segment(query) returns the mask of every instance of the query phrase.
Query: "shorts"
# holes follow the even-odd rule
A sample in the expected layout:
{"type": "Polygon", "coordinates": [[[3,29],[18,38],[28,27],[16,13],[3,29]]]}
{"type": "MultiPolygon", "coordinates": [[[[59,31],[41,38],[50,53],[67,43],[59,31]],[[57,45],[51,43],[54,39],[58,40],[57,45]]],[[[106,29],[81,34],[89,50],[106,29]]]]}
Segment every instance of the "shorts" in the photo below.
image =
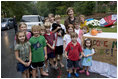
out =
{"type": "Polygon", "coordinates": [[[67,62],[67,67],[70,68],[74,68],[72,67],[77,68],[79,67],[78,62],[79,61],[73,61],[68,59],[67,62]]]}
{"type": "Polygon", "coordinates": [[[55,55],[62,55],[63,51],[63,45],[59,46],[56,46],[55,51],[55,55]]]}
{"type": "Polygon", "coordinates": [[[32,69],[36,69],[37,67],[42,68],[44,64],[44,61],[40,62],[33,62],[31,63],[31,67],[32,69]]]}
{"type": "Polygon", "coordinates": [[[19,72],[23,72],[31,67],[29,66],[27,67],[23,64],[19,62],[17,64],[17,71],[19,72]]]}
{"type": "Polygon", "coordinates": [[[52,52],[46,55],[48,56],[47,59],[56,57],[54,56],[54,52],[52,52]]]}

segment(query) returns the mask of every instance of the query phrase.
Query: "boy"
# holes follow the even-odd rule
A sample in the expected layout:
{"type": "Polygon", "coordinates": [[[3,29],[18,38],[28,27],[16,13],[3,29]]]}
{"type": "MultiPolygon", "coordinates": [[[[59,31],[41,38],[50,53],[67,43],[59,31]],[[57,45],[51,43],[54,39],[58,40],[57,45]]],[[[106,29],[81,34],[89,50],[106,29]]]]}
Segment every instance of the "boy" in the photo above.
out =
{"type": "Polygon", "coordinates": [[[76,72],[78,67],[79,67],[78,64],[78,60],[81,58],[79,56],[80,52],[83,53],[82,50],[81,46],[80,45],[77,41],[78,35],[78,34],[74,32],[72,33],[71,34],[71,41],[67,46],[65,50],[65,55],[68,60],[67,59],[67,64],[68,70],[69,72],[67,77],[70,78],[71,76],[73,66],[75,69],[74,68],[74,73],[76,77],[79,77],[79,74],[76,72]],[[67,54],[68,51],[68,56],[67,54]]]}
{"type": "Polygon", "coordinates": [[[54,45],[56,45],[55,49],[56,61],[56,65],[57,67],[58,63],[62,66],[60,67],[64,67],[64,64],[62,63],[63,51],[63,37],[66,32],[66,29],[64,25],[62,24],[60,24],[61,18],[61,16],[59,15],[55,15],[55,19],[56,23],[53,23],[52,28],[52,32],[56,34],[55,37],[56,35],[55,39],[56,37],[56,44],[54,45]],[[56,60],[61,60],[59,62],[56,60]]]}
{"type": "Polygon", "coordinates": [[[36,78],[36,68],[39,67],[40,69],[40,71],[41,75],[45,76],[49,76],[48,75],[47,73],[43,71],[44,60],[47,59],[47,53],[46,42],[44,36],[40,36],[39,32],[40,34],[40,26],[32,26],[31,32],[32,30],[33,35],[30,39],[29,41],[31,44],[32,58],[32,62],[31,66],[32,70],[32,77],[35,78],[36,78]],[[45,57],[44,54],[44,50],[45,52],[45,57]]]}
{"type": "MultiPolygon", "coordinates": [[[[44,34],[45,38],[47,41],[47,53],[49,61],[52,67],[56,67],[54,65],[54,56],[55,58],[54,54],[55,40],[54,32],[53,34],[50,30],[51,24],[50,22],[46,22],[44,25],[46,29],[46,33],[44,34]]],[[[47,70],[48,66],[46,64],[46,72],[48,72],[48,68],[47,70]]],[[[46,63],[48,63],[48,60],[46,60],[46,63]]]]}

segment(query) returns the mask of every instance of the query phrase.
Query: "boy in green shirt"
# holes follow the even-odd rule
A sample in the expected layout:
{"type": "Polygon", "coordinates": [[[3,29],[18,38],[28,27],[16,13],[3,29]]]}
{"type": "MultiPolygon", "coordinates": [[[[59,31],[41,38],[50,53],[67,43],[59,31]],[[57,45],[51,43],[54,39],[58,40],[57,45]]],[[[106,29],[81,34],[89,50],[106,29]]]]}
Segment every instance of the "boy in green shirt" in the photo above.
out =
{"type": "Polygon", "coordinates": [[[44,37],[44,36],[39,35],[40,31],[40,26],[32,26],[32,30],[31,28],[33,35],[30,39],[29,41],[31,44],[32,58],[32,62],[31,66],[32,70],[32,77],[35,78],[36,78],[36,73],[37,75],[36,70],[36,68],[39,67],[40,69],[40,71],[41,75],[45,76],[49,76],[48,75],[45,71],[44,73],[43,69],[44,62],[47,58],[47,54],[46,41],[44,37]],[[45,51],[45,56],[44,54],[45,51]]]}

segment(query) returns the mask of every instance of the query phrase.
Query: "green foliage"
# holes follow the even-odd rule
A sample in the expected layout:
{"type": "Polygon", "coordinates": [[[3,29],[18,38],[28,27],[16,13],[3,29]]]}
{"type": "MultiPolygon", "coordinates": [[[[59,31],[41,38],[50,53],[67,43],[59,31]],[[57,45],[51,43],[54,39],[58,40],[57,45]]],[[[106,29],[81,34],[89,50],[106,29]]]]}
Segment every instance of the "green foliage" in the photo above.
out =
{"type": "Polygon", "coordinates": [[[90,15],[92,14],[95,8],[94,9],[95,5],[95,1],[79,1],[74,3],[74,7],[75,11],[79,14],[90,15]]]}

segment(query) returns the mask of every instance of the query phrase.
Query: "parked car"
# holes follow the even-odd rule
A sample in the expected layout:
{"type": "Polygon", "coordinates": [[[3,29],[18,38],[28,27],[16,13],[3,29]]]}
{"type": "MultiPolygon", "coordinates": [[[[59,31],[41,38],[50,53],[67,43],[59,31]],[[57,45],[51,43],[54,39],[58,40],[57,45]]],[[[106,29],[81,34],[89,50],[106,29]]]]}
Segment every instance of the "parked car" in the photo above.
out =
{"type": "Polygon", "coordinates": [[[32,26],[35,25],[41,25],[42,27],[43,23],[43,20],[42,22],[41,16],[37,15],[23,15],[21,21],[21,22],[25,22],[27,24],[27,28],[29,32],[30,31],[32,26]]]}
{"type": "Polygon", "coordinates": [[[5,30],[9,29],[14,28],[13,19],[14,18],[2,18],[1,21],[1,29],[2,31],[5,30]]]}

